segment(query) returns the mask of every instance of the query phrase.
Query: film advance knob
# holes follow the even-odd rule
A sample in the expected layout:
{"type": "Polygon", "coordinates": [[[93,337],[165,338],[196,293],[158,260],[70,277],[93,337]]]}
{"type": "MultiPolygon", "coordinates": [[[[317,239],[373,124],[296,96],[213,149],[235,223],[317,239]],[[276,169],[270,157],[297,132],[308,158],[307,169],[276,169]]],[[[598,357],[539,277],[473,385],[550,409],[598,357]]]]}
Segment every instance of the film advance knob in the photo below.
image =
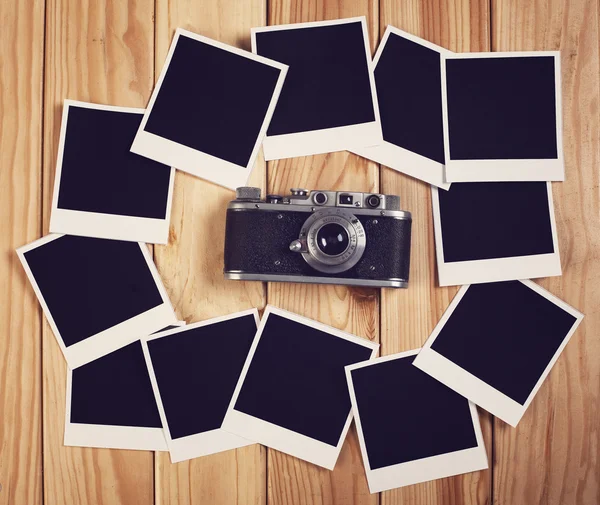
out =
{"type": "Polygon", "coordinates": [[[261,197],[261,189],[254,187],[238,187],[236,190],[236,200],[256,201],[260,201],[261,197]]]}
{"type": "Polygon", "coordinates": [[[307,189],[299,188],[291,188],[290,191],[293,196],[307,196],[309,192],[307,189]]]}

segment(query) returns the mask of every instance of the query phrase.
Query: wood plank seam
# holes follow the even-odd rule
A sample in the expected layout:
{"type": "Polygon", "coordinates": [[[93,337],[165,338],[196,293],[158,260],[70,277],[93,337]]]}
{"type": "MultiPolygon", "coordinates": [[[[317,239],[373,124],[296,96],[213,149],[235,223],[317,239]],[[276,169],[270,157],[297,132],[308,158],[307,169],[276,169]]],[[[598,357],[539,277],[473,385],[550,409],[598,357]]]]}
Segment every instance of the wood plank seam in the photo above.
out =
{"type": "MultiPolygon", "coordinates": [[[[491,434],[491,447],[490,451],[491,457],[488,470],[489,474],[489,489],[488,491],[490,499],[490,505],[494,505],[495,503],[494,489],[495,469],[494,469],[496,457],[496,417],[490,414],[491,434]]],[[[493,44],[493,31],[494,29],[492,20],[494,15],[493,8],[493,0],[489,0],[488,7],[489,16],[488,17],[488,30],[489,34],[488,43],[488,47],[490,51],[494,51],[493,44]]]]}
{"type": "MultiPolygon", "coordinates": [[[[153,77],[153,85],[155,85],[157,79],[156,72],[156,36],[157,38],[156,29],[157,0],[154,0],[153,5],[152,23],[153,25],[152,50],[152,67],[151,74],[153,77]]],[[[152,479],[153,491],[152,495],[153,501],[153,505],[157,505],[159,502],[157,494],[158,494],[157,478],[158,460],[156,450],[152,454],[152,479]]],[[[154,247],[152,247],[152,259],[156,265],[156,251],[154,247]]],[[[175,312],[178,307],[174,307],[175,312]]],[[[168,216],[169,220],[170,216],[168,216]]]]}
{"type": "MultiPolygon", "coordinates": [[[[44,175],[45,147],[45,120],[46,76],[47,28],[47,17],[48,7],[47,0],[44,0],[43,33],[42,74],[42,102],[41,119],[41,135],[40,178],[39,201],[41,202],[39,232],[40,237],[43,235],[45,206],[43,205],[44,199],[44,185],[45,179],[44,175]]],[[[45,442],[45,436],[43,427],[45,422],[44,409],[43,379],[44,375],[44,362],[43,357],[44,341],[43,337],[44,319],[44,315],[40,309],[39,314],[40,321],[39,332],[40,354],[42,359],[40,359],[40,403],[42,427],[41,432],[42,470],[44,466],[43,450],[45,442]]],[[[42,477],[41,503],[44,505],[46,500],[45,478],[42,477]]]]}
{"type": "MultiPolygon", "coordinates": [[[[374,47],[371,47],[371,57],[373,58],[381,41],[383,33],[387,27],[381,22],[381,0],[376,3],[378,7],[377,12],[378,29],[375,30],[376,38],[374,47]]],[[[378,356],[383,356],[385,352],[383,338],[383,320],[385,316],[384,311],[384,305],[382,302],[381,289],[379,295],[378,312],[379,310],[379,327],[380,347],[378,356]]],[[[378,177],[377,185],[379,193],[384,193],[382,186],[383,168],[382,164],[376,164],[378,177]]],[[[377,505],[382,505],[383,499],[383,493],[379,492],[377,495],[377,505]]],[[[400,203],[401,209],[404,209],[404,204],[401,200],[400,203]]],[[[364,466],[364,461],[362,461],[362,462],[364,466]]]]}

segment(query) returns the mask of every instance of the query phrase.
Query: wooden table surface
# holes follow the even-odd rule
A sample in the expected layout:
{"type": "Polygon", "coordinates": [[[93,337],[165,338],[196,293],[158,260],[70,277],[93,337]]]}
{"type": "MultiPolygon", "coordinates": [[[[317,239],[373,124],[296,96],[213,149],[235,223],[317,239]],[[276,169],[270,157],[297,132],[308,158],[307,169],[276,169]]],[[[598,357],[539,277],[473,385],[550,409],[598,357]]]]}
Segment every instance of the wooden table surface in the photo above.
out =
{"type": "MultiPolygon", "coordinates": [[[[0,487],[0,505],[271,504],[499,505],[572,504],[600,504],[600,361],[599,8],[597,0],[233,0],[0,0],[0,487]],[[540,284],[584,313],[586,317],[516,430],[480,411],[491,469],[370,496],[354,428],[349,434],[336,467],[332,472],[258,445],[173,465],[165,453],[63,447],[66,365],[13,250],[47,233],[63,98],[126,106],[145,107],[177,26],[247,49],[251,26],[340,18],[367,15],[372,51],[388,23],[455,51],[561,50],[566,182],[553,184],[563,277],[539,280],[540,284]]],[[[397,193],[414,216],[411,281],[409,290],[383,290],[301,285],[225,282],[222,276],[224,217],[231,192],[178,171],[176,178],[169,245],[154,247],[154,257],[179,317],[191,322],[270,303],[381,343],[382,355],[420,347],[458,289],[436,287],[429,186],[346,152],[273,162],[258,161],[251,182],[277,194],[295,187],[397,193]]]]}

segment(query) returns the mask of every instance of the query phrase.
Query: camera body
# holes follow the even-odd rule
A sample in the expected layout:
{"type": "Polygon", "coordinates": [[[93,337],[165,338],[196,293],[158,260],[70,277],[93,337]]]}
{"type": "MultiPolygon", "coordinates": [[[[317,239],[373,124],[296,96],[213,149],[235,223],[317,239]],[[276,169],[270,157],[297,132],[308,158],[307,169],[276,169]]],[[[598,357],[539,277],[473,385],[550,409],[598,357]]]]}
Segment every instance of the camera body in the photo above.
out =
{"type": "Polygon", "coordinates": [[[412,214],[401,210],[399,196],[367,193],[292,189],[289,196],[269,195],[262,201],[260,188],[241,187],[236,190],[236,199],[229,203],[227,213],[224,255],[224,274],[227,279],[337,284],[378,287],[408,287],[412,214]]]}

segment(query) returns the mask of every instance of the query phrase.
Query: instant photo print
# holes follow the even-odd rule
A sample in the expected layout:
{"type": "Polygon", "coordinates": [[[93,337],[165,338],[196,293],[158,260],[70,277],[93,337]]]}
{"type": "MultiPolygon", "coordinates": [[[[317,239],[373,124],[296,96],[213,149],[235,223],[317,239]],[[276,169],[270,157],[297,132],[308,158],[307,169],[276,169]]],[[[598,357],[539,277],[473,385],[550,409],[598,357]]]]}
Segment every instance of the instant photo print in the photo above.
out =
{"type": "Polygon", "coordinates": [[[179,28],[176,32],[164,66],[130,150],[230,189],[245,185],[256,160],[257,154],[279,96],[287,70],[285,65],[237,48],[179,28]]]}
{"type": "MultiPolygon", "coordinates": [[[[160,451],[167,451],[166,440],[147,369],[140,339],[130,344],[73,370],[68,369],[64,445],[71,446],[160,451]]],[[[178,322],[177,326],[183,326],[185,322],[178,322]]],[[[164,329],[177,327],[173,325],[164,329]]]]}
{"type": "Polygon", "coordinates": [[[582,314],[533,282],[526,280],[462,286],[414,362],[415,366],[514,427],[520,420],[563,350],[583,318],[582,314]]]}
{"type": "Polygon", "coordinates": [[[222,429],[223,419],[258,327],[259,319],[257,309],[250,310],[208,320],[149,336],[143,340],[144,353],[170,454],[172,463],[254,444],[252,440],[235,435],[222,429]]]}
{"type": "Polygon", "coordinates": [[[288,65],[289,71],[263,144],[265,159],[269,160],[318,154],[376,145],[382,142],[381,124],[373,74],[371,66],[371,55],[365,16],[355,18],[252,28],[252,52],[288,65]]]}
{"type": "Polygon", "coordinates": [[[331,470],[335,465],[352,419],[352,415],[344,371],[346,365],[373,358],[380,345],[277,308],[267,306],[223,423],[224,429],[272,448],[331,470]]]}
{"type": "Polygon", "coordinates": [[[458,285],[553,276],[561,275],[561,270],[551,184],[544,182],[480,182],[455,184],[447,191],[440,191],[432,186],[432,201],[439,286],[458,285]]]}
{"type": "Polygon", "coordinates": [[[564,160],[563,156],[560,53],[556,51],[538,51],[534,52],[506,52],[445,54],[442,61],[442,89],[446,182],[509,181],[564,181],[564,160]]]}
{"type": "Polygon", "coordinates": [[[49,231],[54,232],[102,238],[164,244],[168,243],[169,223],[173,188],[174,170],[168,166],[130,152],[130,147],[143,117],[144,109],[118,107],[66,100],[64,103],[49,231]]]}
{"type": "Polygon", "coordinates": [[[167,294],[145,244],[140,243],[56,234],[50,234],[16,250],[18,255],[66,360],[69,367],[74,369],[135,341],[142,335],[147,335],[177,321],[167,294]]]}
{"type": "Polygon", "coordinates": [[[488,464],[482,433],[475,405],[412,365],[418,349],[347,366],[346,374],[363,461],[370,492],[374,493],[440,478],[486,469],[488,464]]]}
{"type": "Polygon", "coordinates": [[[379,146],[365,147],[351,147],[349,151],[441,188],[448,189],[450,184],[445,181],[444,162],[445,164],[441,87],[441,55],[451,52],[430,42],[388,25],[373,61],[375,80],[384,141],[379,146]]]}

